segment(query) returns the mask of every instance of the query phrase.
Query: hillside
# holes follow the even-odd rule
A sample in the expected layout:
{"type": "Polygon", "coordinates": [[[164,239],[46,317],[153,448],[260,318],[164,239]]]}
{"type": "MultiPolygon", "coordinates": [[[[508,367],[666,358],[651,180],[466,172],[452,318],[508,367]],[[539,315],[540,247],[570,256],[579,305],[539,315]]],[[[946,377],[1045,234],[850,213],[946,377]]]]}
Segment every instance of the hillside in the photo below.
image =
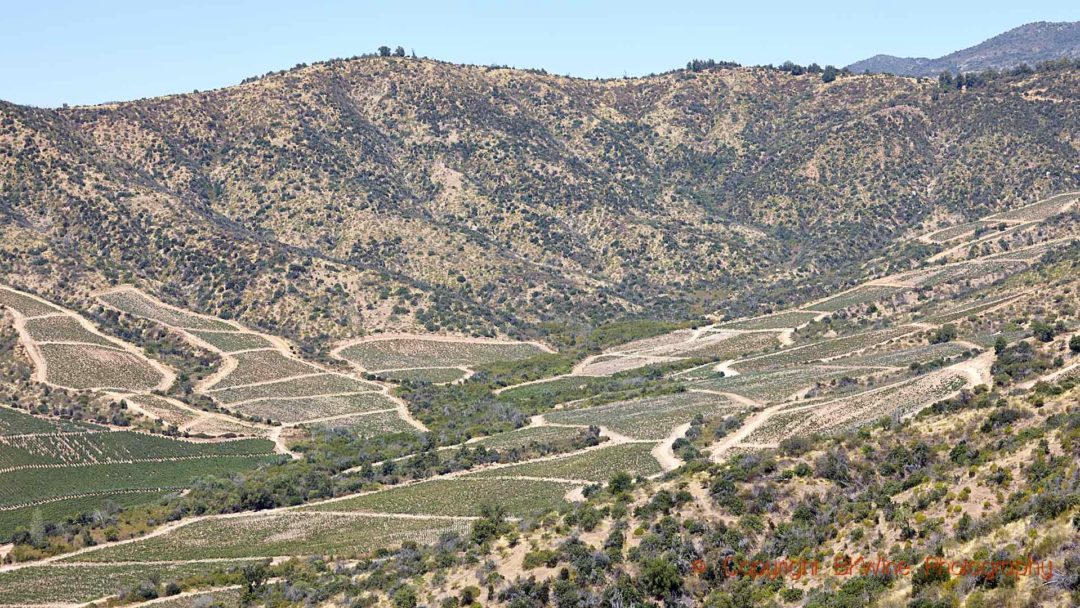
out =
{"type": "Polygon", "coordinates": [[[0,604],[50,608],[58,605],[277,606],[655,606],[1073,606],[1080,600],[1080,416],[1080,215],[1076,190],[964,222],[942,221],[911,237],[932,256],[764,314],[710,322],[611,324],[556,352],[545,343],[421,334],[390,333],[336,342],[325,362],[307,360],[289,341],[232,321],[169,305],[129,285],[95,292],[86,308],[70,308],[0,285],[0,543],[0,604]],[[1028,558],[1038,569],[1018,573],[1028,558]]]}
{"type": "MultiPolygon", "coordinates": [[[[815,73],[797,76],[766,68],[709,69],[622,80],[590,81],[510,69],[455,65],[409,58],[368,57],[300,67],[230,88],[94,107],[39,109],[0,103],[0,268],[10,284],[78,309],[92,306],[91,292],[129,282],[164,301],[296,340],[304,352],[324,354],[331,341],[386,330],[543,337],[562,324],[593,326],[627,316],[677,319],[755,313],[822,295],[863,275],[863,264],[942,222],[957,223],[1078,187],[1077,141],[1068,135],[1077,121],[1077,70],[1064,68],[1004,77],[962,90],[891,76],[845,76],[828,83],[815,73]]],[[[914,253],[909,249],[888,259],[901,267],[914,253]]]]}
{"type": "Polygon", "coordinates": [[[979,44],[935,59],[899,57],[888,55],[878,55],[850,64],[847,68],[855,73],[885,73],[921,77],[933,77],[945,72],[962,73],[1009,69],[1022,65],[1033,66],[1041,62],[1080,58],[1080,22],[1037,22],[1023,25],[989,39],[979,44]]]}

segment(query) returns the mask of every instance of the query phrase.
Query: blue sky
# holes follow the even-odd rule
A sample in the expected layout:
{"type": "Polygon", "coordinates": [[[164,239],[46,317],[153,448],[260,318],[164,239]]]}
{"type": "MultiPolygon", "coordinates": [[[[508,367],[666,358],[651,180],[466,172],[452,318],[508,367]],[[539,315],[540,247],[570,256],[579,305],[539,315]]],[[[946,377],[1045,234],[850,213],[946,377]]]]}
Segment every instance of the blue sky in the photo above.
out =
{"type": "Polygon", "coordinates": [[[309,62],[370,52],[382,44],[416,50],[416,54],[456,62],[543,68],[551,72],[586,77],[635,76],[672,69],[695,57],[733,60],[745,64],[795,62],[843,65],[876,53],[936,56],[971,45],[1026,22],[1078,20],[1080,12],[1072,3],[1009,0],[872,2],[865,1],[619,2],[470,2],[407,0],[392,2],[183,1],[179,2],[134,1],[0,0],[0,100],[43,106],[123,100],[231,85],[246,77],[309,62]]]}

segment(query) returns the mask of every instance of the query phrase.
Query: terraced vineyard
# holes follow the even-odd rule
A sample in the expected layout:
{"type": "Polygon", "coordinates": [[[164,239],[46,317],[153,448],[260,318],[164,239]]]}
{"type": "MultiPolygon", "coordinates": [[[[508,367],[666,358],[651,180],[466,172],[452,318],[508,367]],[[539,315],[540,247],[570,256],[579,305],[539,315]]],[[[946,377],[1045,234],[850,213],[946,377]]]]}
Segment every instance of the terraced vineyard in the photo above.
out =
{"type": "Polygon", "coordinates": [[[64,315],[28,319],[23,327],[34,342],[75,342],[100,345],[110,347],[116,347],[115,343],[100,335],[87,330],[76,318],[64,315]]]}
{"type": "Polygon", "coordinates": [[[477,366],[489,363],[527,358],[547,351],[535,344],[522,342],[505,342],[470,339],[455,340],[450,338],[394,337],[368,339],[339,348],[336,352],[338,356],[366,370],[374,371],[420,368],[463,367],[477,366]]]}
{"type": "Polygon", "coordinates": [[[196,561],[188,563],[148,564],[141,566],[81,563],[75,564],[50,564],[16,570],[0,571],[0,605],[52,604],[85,603],[116,594],[119,589],[132,589],[149,578],[156,578],[163,581],[178,580],[191,576],[240,566],[245,562],[203,562],[196,561]]]}
{"type": "Polygon", "coordinates": [[[767,355],[749,358],[735,363],[736,370],[745,371],[754,371],[824,360],[845,355],[886,342],[919,331],[919,328],[910,326],[899,326],[877,330],[873,330],[833,339],[822,340],[805,345],[789,348],[767,355]]]}
{"type": "Polygon", "coordinates": [[[123,288],[100,294],[98,300],[122,312],[153,320],[167,326],[185,329],[229,331],[236,331],[236,327],[227,322],[181,310],[175,307],[168,306],[152,298],[133,288],[123,288]]]}
{"type": "Polygon", "coordinates": [[[190,334],[224,353],[232,353],[246,350],[270,348],[274,346],[268,339],[258,334],[252,333],[229,332],[221,331],[206,331],[190,330],[190,334]]]}
{"type": "Polygon", "coordinates": [[[278,511],[273,513],[207,519],[190,523],[166,534],[118,546],[107,547],[78,556],[78,562],[96,563],[174,560],[234,559],[265,557],[320,555],[358,555],[380,547],[395,547],[406,540],[428,545],[449,531],[466,535],[471,524],[467,520],[443,517],[408,518],[342,512],[294,511],[278,511]]]}
{"type": "Polygon", "coordinates": [[[403,433],[416,433],[420,430],[415,426],[404,420],[395,412],[384,411],[377,413],[347,415],[331,419],[333,420],[304,422],[304,425],[327,429],[344,429],[362,438],[403,433]]]}
{"type": "Polygon", "coordinates": [[[237,365],[235,369],[219,381],[213,384],[211,389],[220,389],[276,381],[291,377],[317,374],[321,372],[319,368],[296,359],[287,356],[275,350],[262,350],[234,354],[237,365]]]}
{"type": "Polygon", "coordinates": [[[404,369],[388,371],[380,371],[379,375],[388,379],[402,381],[426,382],[437,384],[453,382],[466,378],[469,374],[467,371],[457,368],[453,368],[435,367],[437,368],[422,368],[404,369]]]}
{"type": "MultiPolygon", "coordinates": [[[[125,431],[111,432],[97,426],[44,420],[20,412],[2,409],[0,415],[0,511],[10,512],[3,518],[10,523],[26,523],[33,514],[30,505],[68,502],[49,508],[52,513],[65,514],[61,507],[79,507],[94,503],[98,507],[107,500],[119,497],[120,502],[130,504],[137,498],[143,501],[151,500],[163,490],[188,488],[193,481],[208,475],[225,475],[246,470],[277,460],[272,442],[261,440],[246,440],[200,443],[125,431]],[[146,494],[140,498],[131,494],[146,494]]],[[[4,528],[0,533],[8,534],[13,528],[4,528]]]]}
{"type": "Polygon", "coordinates": [[[22,316],[29,317],[57,314],[62,314],[62,309],[39,298],[0,284],[0,305],[12,309],[22,316]]]}
{"type": "Polygon", "coordinates": [[[349,393],[369,392],[380,389],[378,385],[347,376],[327,373],[300,378],[269,381],[260,384],[213,389],[207,393],[221,403],[233,407],[237,403],[259,399],[298,398],[349,393]]]}
{"type": "Polygon", "coordinates": [[[1080,195],[1074,192],[1057,195],[1027,206],[1012,210],[988,216],[987,221],[1040,221],[1054,215],[1075,207],[1080,195]]]}
{"type": "Polygon", "coordinates": [[[672,350],[672,356],[691,357],[714,357],[721,360],[734,359],[743,357],[781,345],[777,332],[759,332],[731,333],[724,331],[708,332],[700,341],[687,343],[684,347],[672,350]]]}
{"type": "Polygon", "coordinates": [[[491,468],[465,477],[488,478],[509,478],[526,477],[603,483],[608,481],[615,473],[624,472],[639,476],[648,476],[658,474],[662,471],[660,464],[651,454],[654,445],[651,441],[642,443],[626,443],[608,446],[582,453],[522,464],[491,468]]]}
{"type": "Polygon", "coordinates": [[[751,330],[780,329],[798,327],[814,320],[821,315],[815,312],[793,311],[788,311],[772,315],[722,324],[718,327],[725,328],[751,330]]]}
{"type": "Polygon", "coordinates": [[[579,483],[539,480],[491,479],[472,477],[457,477],[449,479],[438,479],[331,502],[304,508],[303,511],[342,512],[348,511],[450,516],[478,516],[484,504],[497,504],[515,516],[523,516],[556,509],[563,504],[564,496],[579,483]]]}
{"type": "MultiPolygon", "coordinates": [[[[300,359],[283,340],[250,330],[238,324],[190,312],[163,303],[131,287],[100,294],[97,299],[111,307],[161,324],[188,337],[193,344],[208,347],[221,355],[225,362],[220,372],[197,387],[197,391],[211,398],[232,412],[293,426],[307,425],[349,430],[363,437],[414,431],[422,427],[414,420],[403,418],[398,403],[383,393],[385,387],[300,359]]],[[[208,427],[216,432],[252,432],[240,424],[218,417],[185,423],[192,432],[208,427]]]]}
{"type": "Polygon", "coordinates": [[[971,349],[967,345],[950,342],[949,343],[933,344],[894,349],[886,348],[871,350],[858,355],[834,359],[829,362],[836,365],[892,367],[907,367],[913,364],[923,364],[939,359],[952,359],[968,353],[971,349]]]}
{"type": "Polygon", "coordinates": [[[882,370],[878,367],[866,367],[844,366],[836,366],[817,366],[813,365],[771,369],[767,368],[733,376],[722,376],[712,375],[692,384],[694,388],[734,393],[764,403],[780,402],[788,399],[800,392],[815,385],[846,377],[855,378],[882,370]]]}
{"type": "Polygon", "coordinates": [[[805,307],[805,310],[824,312],[835,312],[853,306],[886,300],[902,290],[902,288],[883,285],[864,285],[805,307]]]}
{"type": "Polygon", "coordinates": [[[949,369],[914,379],[900,382],[833,401],[808,405],[803,408],[793,407],[769,417],[767,421],[749,434],[744,443],[751,445],[776,445],[783,439],[797,435],[826,434],[850,429],[879,420],[883,417],[902,417],[915,412],[929,404],[942,399],[964,387],[968,383],[963,374],[949,369]]]}
{"type": "Polygon", "coordinates": [[[278,399],[274,398],[248,401],[231,408],[250,416],[256,416],[281,422],[287,424],[353,414],[393,410],[397,407],[397,403],[380,392],[364,392],[342,395],[318,396],[278,399]]]}
{"type": "Polygon", "coordinates": [[[44,343],[37,345],[46,366],[44,380],[48,383],[77,390],[95,389],[99,390],[148,391],[160,386],[165,378],[161,372],[142,357],[120,349],[79,344],[44,343]]]}
{"type": "Polygon", "coordinates": [[[482,446],[490,449],[501,450],[508,450],[516,448],[523,448],[534,443],[548,443],[569,440],[580,434],[581,430],[567,427],[551,426],[530,426],[518,430],[501,433],[473,440],[468,443],[469,446],[482,446]]]}
{"type": "Polygon", "coordinates": [[[545,415],[545,420],[553,424],[597,425],[634,439],[660,441],[667,437],[675,427],[690,422],[699,414],[708,418],[718,415],[728,415],[739,411],[744,408],[719,395],[696,392],[685,392],[655,397],[616,402],[590,408],[561,410],[545,415]]]}

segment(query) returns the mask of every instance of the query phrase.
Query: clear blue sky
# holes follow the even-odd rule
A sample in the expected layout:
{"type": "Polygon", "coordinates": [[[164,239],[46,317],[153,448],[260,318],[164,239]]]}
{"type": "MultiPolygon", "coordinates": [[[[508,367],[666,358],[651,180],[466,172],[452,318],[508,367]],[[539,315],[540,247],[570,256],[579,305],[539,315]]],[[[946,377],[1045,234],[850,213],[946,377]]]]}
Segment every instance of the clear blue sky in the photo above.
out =
{"type": "Polygon", "coordinates": [[[1062,21],[1080,19],[1080,9],[1068,1],[1015,0],[874,2],[848,1],[636,2],[472,2],[412,0],[380,2],[308,0],[304,2],[105,0],[4,0],[0,8],[0,99],[42,106],[122,100],[225,86],[251,76],[307,62],[371,52],[382,44],[413,49],[420,55],[457,62],[543,68],[551,72],[587,77],[649,74],[683,66],[690,58],[713,58],[752,64],[795,62],[844,65],[873,54],[936,56],[974,44],[1017,25],[1037,20],[1062,21]]]}

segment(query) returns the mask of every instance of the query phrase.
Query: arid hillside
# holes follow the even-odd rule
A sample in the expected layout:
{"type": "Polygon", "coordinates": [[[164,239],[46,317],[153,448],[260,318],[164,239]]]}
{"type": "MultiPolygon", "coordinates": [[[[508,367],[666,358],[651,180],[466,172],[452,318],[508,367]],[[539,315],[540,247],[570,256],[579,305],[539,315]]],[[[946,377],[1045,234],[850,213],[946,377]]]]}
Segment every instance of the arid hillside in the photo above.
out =
{"type": "Polygon", "coordinates": [[[37,109],[0,103],[0,270],[9,283],[84,308],[91,292],[128,282],[173,303],[311,343],[384,329],[535,335],[548,321],[596,322],[633,315],[683,318],[714,313],[749,314],[815,297],[860,275],[864,263],[890,250],[893,264],[935,253],[941,246],[913,241],[918,234],[1078,188],[1078,71],[1068,66],[986,80],[964,89],[893,76],[843,76],[827,84],[818,73],[797,76],[767,68],[716,68],[625,80],[591,81],[511,69],[453,65],[428,60],[368,57],[301,67],[220,90],[85,108],[37,109]]]}

